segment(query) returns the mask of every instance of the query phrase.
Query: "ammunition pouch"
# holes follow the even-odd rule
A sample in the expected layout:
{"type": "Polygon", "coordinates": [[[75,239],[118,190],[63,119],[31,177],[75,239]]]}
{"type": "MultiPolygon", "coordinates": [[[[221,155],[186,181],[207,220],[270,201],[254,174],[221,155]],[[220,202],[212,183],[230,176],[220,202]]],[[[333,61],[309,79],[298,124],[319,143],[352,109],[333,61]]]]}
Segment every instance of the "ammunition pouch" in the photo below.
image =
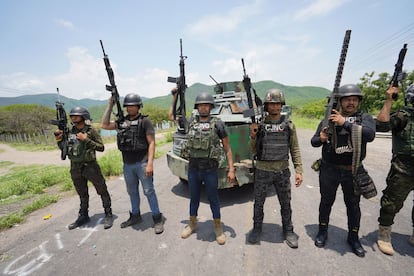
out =
{"type": "Polygon", "coordinates": [[[372,179],[369,175],[367,171],[361,166],[360,166],[357,171],[353,178],[355,193],[357,194],[361,194],[364,198],[369,199],[374,198],[377,194],[377,192],[376,187],[372,179]]]}
{"type": "Polygon", "coordinates": [[[322,159],[321,158],[317,160],[316,160],[312,163],[311,168],[316,172],[318,172],[320,169],[322,163],[322,159]]]}

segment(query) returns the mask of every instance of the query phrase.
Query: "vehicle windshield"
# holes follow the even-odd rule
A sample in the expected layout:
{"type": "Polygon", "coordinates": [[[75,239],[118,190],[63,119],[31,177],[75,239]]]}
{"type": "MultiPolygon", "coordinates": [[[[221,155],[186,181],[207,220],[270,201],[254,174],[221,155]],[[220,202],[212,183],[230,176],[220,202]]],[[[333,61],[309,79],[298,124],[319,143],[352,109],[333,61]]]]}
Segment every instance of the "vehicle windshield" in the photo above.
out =
{"type": "Polygon", "coordinates": [[[216,106],[211,110],[211,114],[213,115],[224,114],[242,114],[244,110],[245,110],[249,109],[247,100],[235,100],[233,101],[220,103],[216,103],[216,106]]]}

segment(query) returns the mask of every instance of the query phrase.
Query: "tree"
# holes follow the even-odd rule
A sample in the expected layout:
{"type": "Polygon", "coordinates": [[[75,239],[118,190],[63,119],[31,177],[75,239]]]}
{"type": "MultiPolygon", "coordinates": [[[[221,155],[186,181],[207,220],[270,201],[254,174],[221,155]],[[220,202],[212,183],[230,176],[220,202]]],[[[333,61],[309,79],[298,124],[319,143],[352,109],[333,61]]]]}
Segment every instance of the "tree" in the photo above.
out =
{"type": "MultiPolygon", "coordinates": [[[[370,73],[365,73],[361,79],[361,83],[358,84],[362,91],[364,99],[361,103],[360,107],[362,111],[370,113],[376,115],[382,107],[386,96],[386,91],[389,87],[392,76],[387,73],[379,73],[377,79],[374,79],[375,72],[370,73]]],[[[407,73],[407,77],[403,79],[400,85],[401,89],[400,96],[393,102],[392,109],[394,110],[404,105],[404,96],[405,90],[410,84],[414,83],[414,71],[407,73]]]]}

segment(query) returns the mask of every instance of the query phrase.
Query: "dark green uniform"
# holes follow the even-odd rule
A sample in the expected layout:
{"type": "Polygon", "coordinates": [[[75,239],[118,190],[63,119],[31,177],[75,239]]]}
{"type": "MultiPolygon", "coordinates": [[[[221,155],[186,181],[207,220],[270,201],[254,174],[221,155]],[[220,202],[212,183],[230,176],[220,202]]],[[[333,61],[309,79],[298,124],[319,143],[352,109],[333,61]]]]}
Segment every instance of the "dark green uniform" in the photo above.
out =
{"type": "MultiPolygon", "coordinates": [[[[394,218],[403,206],[403,204],[408,195],[414,188],[414,109],[411,107],[404,107],[404,109],[392,114],[389,122],[377,122],[377,131],[385,132],[392,129],[392,154],[391,167],[386,180],[387,186],[383,191],[383,195],[381,201],[380,217],[378,219],[380,225],[385,226],[391,226],[394,222],[394,218]]],[[[414,207],[412,213],[412,221],[414,227],[414,207]]]]}
{"type": "Polygon", "coordinates": [[[101,138],[98,132],[89,125],[85,125],[85,127],[81,129],[77,129],[76,127],[72,127],[69,135],[68,148],[68,156],[71,162],[71,167],[70,171],[72,180],[76,190],[80,198],[80,215],[88,215],[89,198],[87,182],[91,181],[97,192],[101,197],[105,213],[111,213],[111,199],[107,189],[106,183],[96,159],[96,151],[104,152],[104,146],[101,138]],[[86,133],[89,137],[83,141],[76,139],[76,134],[80,132],[86,133]]]}

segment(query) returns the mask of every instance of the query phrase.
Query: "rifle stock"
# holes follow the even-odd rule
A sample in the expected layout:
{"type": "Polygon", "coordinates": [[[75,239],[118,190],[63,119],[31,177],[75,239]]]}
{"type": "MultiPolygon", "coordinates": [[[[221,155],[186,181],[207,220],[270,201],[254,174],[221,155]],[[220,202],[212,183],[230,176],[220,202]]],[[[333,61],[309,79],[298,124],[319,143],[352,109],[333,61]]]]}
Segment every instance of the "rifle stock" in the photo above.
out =
{"type": "Polygon", "coordinates": [[[185,64],[184,60],[188,57],[183,55],[182,44],[182,39],[180,39],[180,62],[179,60],[180,76],[178,77],[168,77],[167,81],[172,83],[176,83],[177,87],[177,95],[174,100],[173,105],[173,114],[174,118],[178,118],[179,127],[183,129],[186,134],[188,131],[188,123],[186,117],[185,93],[187,86],[185,76],[185,64]]]}
{"type": "Polygon", "coordinates": [[[113,102],[116,103],[117,109],[116,117],[118,122],[122,121],[124,120],[124,116],[122,108],[119,99],[119,95],[115,81],[114,74],[113,70],[110,64],[109,58],[105,52],[102,40],[100,40],[100,42],[102,50],[104,56],[103,58],[108,77],[109,79],[110,85],[106,85],[106,90],[110,92],[111,92],[113,102]]]}
{"type": "Polygon", "coordinates": [[[59,146],[61,150],[61,160],[65,160],[67,155],[68,149],[68,145],[69,129],[67,125],[67,115],[65,110],[63,106],[65,104],[64,103],[60,101],[59,88],[57,88],[58,97],[58,101],[55,102],[56,108],[56,120],[50,120],[49,123],[57,126],[60,131],[61,129],[62,133],[62,139],[59,143],[59,146]]]}
{"type": "MultiPolygon", "coordinates": [[[[404,44],[402,49],[400,50],[397,62],[395,65],[395,67],[393,75],[391,80],[390,83],[393,87],[397,87],[399,86],[399,82],[401,82],[404,78],[405,77],[403,71],[403,64],[407,50],[407,44],[404,44]]],[[[392,96],[392,97],[394,100],[398,98],[398,94],[394,93],[392,96]]]]}
{"type": "Polygon", "coordinates": [[[329,139],[332,135],[334,131],[334,126],[333,122],[329,120],[331,114],[333,109],[338,110],[338,105],[340,96],[338,91],[340,86],[343,71],[347,53],[351,34],[351,30],[347,30],[343,42],[338,67],[333,90],[329,98],[328,103],[326,107],[325,115],[322,124],[322,129],[325,129],[329,139]]]}

